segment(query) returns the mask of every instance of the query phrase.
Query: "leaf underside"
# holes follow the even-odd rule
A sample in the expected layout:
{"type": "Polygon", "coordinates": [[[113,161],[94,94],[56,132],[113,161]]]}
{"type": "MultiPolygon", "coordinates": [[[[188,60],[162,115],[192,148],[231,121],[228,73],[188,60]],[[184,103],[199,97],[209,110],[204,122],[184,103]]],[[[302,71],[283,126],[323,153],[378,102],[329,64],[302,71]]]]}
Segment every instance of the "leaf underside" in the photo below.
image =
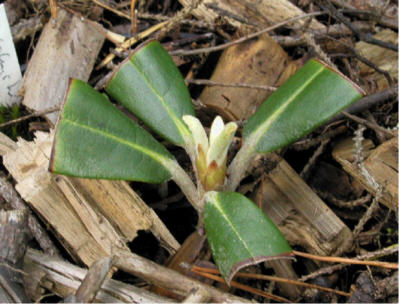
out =
{"type": "Polygon", "coordinates": [[[208,192],[206,195],[206,202],[204,218],[207,236],[212,252],[214,260],[225,280],[229,283],[237,271],[244,267],[269,260],[290,257],[292,250],[283,236],[274,223],[250,200],[241,194],[234,192],[208,192]]]}
{"type": "Polygon", "coordinates": [[[172,158],[168,151],[148,133],[112,105],[105,95],[101,94],[82,81],[73,78],[66,96],[63,109],[58,122],[49,169],[55,173],[87,178],[133,180],[154,183],[162,182],[168,180],[172,174],[163,166],[164,161],[172,158]]]}
{"type": "Polygon", "coordinates": [[[183,115],[190,115],[194,116],[194,109],[189,92],[179,71],[170,56],[158,41],[152,41],[140,47],[128,58],[119,66],[106,86],[106,91],[116,100],[123,105],[138,117],[157,133],[164,138],[177,145],[184,145],[186,136],[190,133],[182,118],[183,115]]]}
{"type": "Polygon", "coordinates": [[[342,75],[316,60],[310,60],[274,93],[268,97],[253,116],[248,121],[244,127],[243,134],[244,141],[252,139],[256,147],[257,152],[270,152],[289,144],[310,132],[332,116],[362,97],[362,90],[352,83],[342,75]]]}

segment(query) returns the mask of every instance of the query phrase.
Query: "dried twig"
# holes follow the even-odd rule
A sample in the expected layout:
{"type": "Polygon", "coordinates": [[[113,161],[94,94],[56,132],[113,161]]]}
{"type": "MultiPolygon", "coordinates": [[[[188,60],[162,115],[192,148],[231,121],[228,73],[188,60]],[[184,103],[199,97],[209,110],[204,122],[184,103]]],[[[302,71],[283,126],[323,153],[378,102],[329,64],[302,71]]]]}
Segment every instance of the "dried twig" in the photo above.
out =
{"type": "Polygon", "coordinates": [[[49,0],[49,2],[51,14],[52,23],[53,27],[56,25],[57,13],[57,4],[56,0],[49,0]]]}
{"type": "MultiPolygon", "coordinates": [[[[238,272],[234,277],[252,278],[250,279],[266,280],[274,282],[286,283],[298,286],[317,289],[322,291],[335,293],[344,296],[350,296],[350,293],[345,292],[313,284],[310,284],[290,279],[280,277],[251,273],[238,272]]],[[[200,267],[198,266],[193,266],[191,270],[201,275],[205,273],[221,274],[218,269],[200,267]]]]}
{"type": "Polygon", "coordinates": [[[261,85],[250,84],[242,83],[225,83],[204,79],[185,79],[186,82],[190,84],[213,86],[230,87],[247,88],[261,90],[272,91],[276,91],[277,89],[276,87],[261,85]]]}
{"type": "Polygon", "coordinates": [[[385,268],[392,269],[398,269],[398,264],[394,263],[378,261],[362,260],[355,258],[329,257],[331,256],[320,256],[293,250],[293,254],[297,256],[299,256],[310,259],[319,261],[335,263],[335,262],[353,265],[359,265],[372,266],[385,268]]]}
{"type": "MultiPolygon", "coordinates": [[[[356,256],[355,259],[360,260],[362,260],[378,258],[393,254],[397,252],[398,252],[398,245],[394,246],[393,246],[372,252],[367,253],[362,255],[356,256]]],[[[347,266],[346,264],[337,264],[339,265],[335,265],[321,268],[319,270],[307,275],[303,276],[298,280],[302,281],[306,281],[310,279],[312,279],[321,275],[333,273],[333,272],[341,269],[347,266]]]]}
{"type": "MultiPolygon", "coordinates": [[[[364,97],[359,100],[345,110],[345,112],[353,114],[362,112],[389,99],[396,98],[398,95],[398,84],[396,84],[391,87],[374,94],[364,97]]],[[[346,116],[341,112],[329,120],[326,124],[342,119],[346,116]]]]}
{"type": "Polygon", "coordinates": [[[356,165],[359,167],[361,173],[365,178],[367,182],[372,188],[377,193],[373,200],[370,206],[365,213],[356,226],[353,231],[353,236],[354,238],[358,236],[362,230],[365,224],[371,217],[374,212],[380,207],[378,202],[382,195],[383,188],[368,171],[364,164],[363,149],[362,143],[363,139],[363,134],[365,127],[359,124],[359,128],[355,131],[355,135],[353,139],[355,144],[355,148],[354,155],[356,165]]]}
{"type": "Polygon", "coordinates": [[[332,67],[333,67],[337,70],[339,70],[337,66],[333,63],[327,54],[322,50],[320,46],[316,41],[313,35],[309,33],[306,33],[302,36],[304,36],[306,43],[312,47],[317,55],[325,62],[332,67]]]}
{"type": "Polygon", "coordinates": [[[136,13],[135,7],[137,0],[131,0],[130,10],[131,14],[131,26],[132,34],[134,34],[135,35],[137,31],[137,22],[136,13]]]}
{"type": "Polygon", "coordinates": [[[313,167],[315,163],[317,158],[323,153],[325,146],[329,143],[329,139],[326,139],[322,141],[320,145],[314,152],[312,156],[304,167],[300,173],[300,176],[306,181],[310,173],[311,168],[313,167]]]}
{"type": "Polygon", "coordinates": [[[378,132],[382,132],[383,133],[391,138],[395,136],[395,134],[393,131],[385,129],[377,124],[373,123],[369,121],[356,116],[348,113],[349,112],[343,111],[342,110],[342,114],[348,118],[360,124],[364,125],[373,130],[378,132]]]}
{"type": "MultiPolygon", "coordinates": [[[[230,284],[232,286],[252,293],[258,295],[262,296],[266,298],[274,300],[280,302],[291,302],[287,299],[282,297],[267,293],[258,289],[239,283],[235,281],[231,281],[230,284]]],[[[223,283],[225,283],[225,280],[219,276],[214,275],[206,272],[196,271],[195,269],[191,270],[195,273],[207,278],[223,283]]]]}
{"type": "Polygon", "coordinates": [[[338,199],[328,192],[325,192],[315,189],[312,190],[317,193],[320,197],[341,208],[344,208],[353,209],[360,206],[363,206],[371,200],[371,194],[368,194],[364,196],[354,200],[348,201],[346,201],[338,199]]]}
{"type": "MultiPolygon", "coordinates": [[[[153,33],[160,30],[168,24],[168,21],[164,21],[155,25],[140,33],[134,37],[131,38],[122,43],[119,47],[116,48],[116,52],[120,53],[128,49],[134,44],[143,39],[144,39],[153,33]]],[[[96,71],[97,70],[105,66],[115,58],[115,54],[111,53],[96,67],[96,71]]]]}
{"type": "Polygon", "coordinates": [[[300,140],[290,145],[290,149],[293,149],[297,151],[306,150],[318,145],[319,145],[325,140],[330,139],[346,131],[348,129],[344,126],[340,126],[336,128],[329,130],[315,138],[308,138],[300,140]]]}
{"type": "Polygon", "coordinates": [[[114,264],[115,259],[114,255],[100,260],[92,264],[80,286],[77,290],[74,297],[74,303],[89,303],[93,302],[96,296],[107,277],[107,275],[110,271],[114,264]]]}
{"type": "Polygon", "coordinates": [[[55,112],[61,109],[59,105],[42,110],[38,111],[35,112],[19,118],[0,124],[0,128],[20,122],[31,118],[34,117],[42,116],[42,115],[55,112]]]}
{"type": "Polygon", "coordinates": [[[219,51],[234,45],[239,44],[246,41],[254,38],[262,34],[273,30],[298,20],[315,16],[326,14],[326,12],[314,12],[312,13],[304,14],[287,19],[272,26],[263,29],[254,33],[245,36],[233,41],[216,46],[212,47],[203,48],[192,50],[177,50],[169,53],[173,56],[190,55],[194,55],[213,52],[219,51]]]}
{"type": "MultiPolygon", "coordinates": [[[[334,25],[321,29],[307,29],[307,33],[311,35],[315,39],[320,40],[318,39],[323,39],[329,37],[342,37],[352,35],[352,33],[345,25],[341,24],[334,24],[334,25]]],[[[283,47],[293,47],[303,45],[307,43],[304,35],[289,36],[283,35],[271,35],[271,37],[283,47]]],[[[371,25],[366,22],[354,22],[353,24],[358,30],[363,32],[371,30],[371,25]]]]}
{"type": "Polygon", "coordinates": [[[376,39],[369,34],[363,33],[361,32],[348,21],[341,12],[340,12],[332,5],[330,1],[326,0],[323,2],[326,3],[327,8],[330,12],[332,16],[333,17],[344,24],[351,30],[352,30],[355,35],[361,40],[371,44],[373,44],[386,48],[396,51],[398,51],[398,46],[394,45],[394,44],[383,41],[376,39]]]}

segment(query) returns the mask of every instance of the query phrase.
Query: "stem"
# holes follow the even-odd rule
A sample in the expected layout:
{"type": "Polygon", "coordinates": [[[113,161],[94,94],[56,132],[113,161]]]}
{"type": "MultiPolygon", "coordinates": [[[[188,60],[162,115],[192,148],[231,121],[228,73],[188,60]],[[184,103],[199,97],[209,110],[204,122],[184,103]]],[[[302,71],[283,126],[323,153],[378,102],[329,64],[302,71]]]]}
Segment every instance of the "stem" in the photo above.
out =
{"type": "Polygon", "coordinates": [[[249,141],[245,141],[243,145],[232,161],[227,170],[228,180],[226,187],[226,191],[235,191],[239,184],[242,178],[244,177],[245,173],[256,153],[254,144],[252,140],[247,140],[249,141]]]}
{"type": "Polygon", "coordinates": [[[172,175],[172,179],[180,188],[194,208],[196,209],[199,215],[201,215],[203,211],[203,204],[198,194],[196,187],[189,176],[178,163],[176,160],[170,160],[166,165],[169,169],[172,175]]]}

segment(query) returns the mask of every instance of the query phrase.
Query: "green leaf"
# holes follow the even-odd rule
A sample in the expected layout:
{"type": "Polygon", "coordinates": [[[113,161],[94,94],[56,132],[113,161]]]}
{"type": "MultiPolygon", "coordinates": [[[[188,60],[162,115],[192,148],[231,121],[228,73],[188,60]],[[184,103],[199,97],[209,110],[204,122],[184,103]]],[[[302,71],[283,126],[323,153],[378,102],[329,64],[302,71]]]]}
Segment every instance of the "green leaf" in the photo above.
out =
{"type": "Polygon", "coordinates": [[[243,145],[228,169],[229,180],[227,190],[235,190],[255,154],[271,152],[291,143],[307,134],[325,122],[332,116],[362,97],[363,91],[343,75],[317,60],[310,60],[276,91],[268,97],[246,124],[243,130],[243,145]]]}
{"type": "Polygon", "coordinates": [[[175,161],[172,155],[148,133],[112,105],[104,94],[99,93],[87,84],[77,79],[72,79],[65,98],[63,110],[60,115],[55,136],[49,169],[53,172],[68,175],[88,178],[133,180],[154,183],[170,180],[171,174],[167,164],[175,161]]]}
{"type": "Polygon", "coordinates": [[[243,134],[244,141],[254,140],[257,152],[270,152],[278,149],[302,137],[320,125],[329,118],[362,97],[362,90],[342,75],[336,72],[321,62],[314,60],[310,60],[262,104],[256,112],[248,121],[244,127],[243,134]]]}
{"type": "Polygon", "coordinates": [[[193,106],[189,92],[179,71],[170,56],[158,41],[152,41],[141,46],[128,58],[119,66],[112,76],[105,89],[112,97],[131,111],[162,137],[179,146],[183,146],[189,141],[191,136],[189,130],[182,119],[182,115],[195,115],[193,106]]]}
{"type": "Polygon", "coordinates": [[[231,280],[237,271],[244,267],[265,261],[274,259],[287,258],[291,255],[292,250],[283,236],[274,223],[250,200],[241,194],[234,192],[212,192],[206,192],[205,198],[206,202],[204,218],[207,237],[211,248],[214,260],[224,278],[228,284],[231,280]]]}

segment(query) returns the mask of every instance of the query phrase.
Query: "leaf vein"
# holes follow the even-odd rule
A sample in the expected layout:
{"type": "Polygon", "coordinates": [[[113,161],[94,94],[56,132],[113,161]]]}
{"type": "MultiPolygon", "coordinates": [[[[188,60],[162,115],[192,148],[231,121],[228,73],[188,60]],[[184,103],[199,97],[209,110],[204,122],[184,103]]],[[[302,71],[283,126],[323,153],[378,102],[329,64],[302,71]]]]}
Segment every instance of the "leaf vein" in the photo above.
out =
{"type": "Polygon", "coordinates": [[[221,205],[221,202],[216,198],[215,200],[217,204],[215,204],[215,206],[221,214],[222,216],[228,224],[231,229],[237,237],[241,242],[243,246],[248,252],[250,256],[250,257],[254,258],[255,257],[252,253],[250,249],[247,245],[244,239],[242,238],[232,222],[229,219],[226,215],[221,205]]]}
{"type": "Polygon", "coordinates": [[[142,153],[145,154],[158,162],[162,165],[164,166],[165,162],[165,157],[160,154],[154,152],[144,147],[128,141],[120,137],[114,135],[94,128],[87,125],[81,124],[77,122],[67,118],[63,117],[62,120],[64,123],[68,123],[77,127],[79,127],[87,130],[90,132],[102,135],[102,136],[110,138],[112,140],[121,144],[129,147],[142,153]]]}
{"type": "Polygon", "coordinates": [[[175,113],[170,107],[163,96],[159,94],[148,78],[140,67],[135,62],[131,61],[134,66],[136,67],[139,72],[140,76],[141,75],[148,86],[157,97],[162,105],[166,110],[168,114],[172,119],[176,127],[181,134],[188,133],[188,129],[186,127],[178,118],[175,113]]]}

